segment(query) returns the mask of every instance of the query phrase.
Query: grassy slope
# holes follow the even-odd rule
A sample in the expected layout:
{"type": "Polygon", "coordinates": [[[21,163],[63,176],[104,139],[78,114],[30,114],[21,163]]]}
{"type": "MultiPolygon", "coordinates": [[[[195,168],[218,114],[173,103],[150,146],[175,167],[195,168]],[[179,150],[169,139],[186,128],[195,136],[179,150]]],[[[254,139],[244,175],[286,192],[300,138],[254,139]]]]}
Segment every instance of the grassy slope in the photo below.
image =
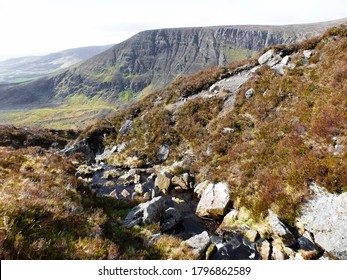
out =
{"type": "Polygon", "coordinates": [[[292,57],[297,66],[294,70],[289,70],[285,76],[278,75],[266,67],[261,68],[256,76],[247,82],[238,92],[234,109],[218,116],[223,107],[224,97],[207,100],[199,98],[188,101],[176,111],[167,106],[182,97],[196,93],[214,83],[221,74],[231,70],[236,67],[208,69],[188,78],[180,78],[172,86],[146,97],[126,110],[120,111],[106,122],[101,122],[95,126],[113,124],[115,133],[111,134],[106,142],[113,144],[125,142],[130,143],[122,155],[110,160],[116,162],[127,156],[136,156],[146,163],[157,164],[157,152],[160,145],[170,143],[170,154],[168,163],[184,159],[188,167],[199,181],[207,179],[214,181],[224,180],[228,182],[233,195],[233,203],[236,208],[245,207],[250,211],[253,218],[261,219],[271,207],[281,218],[292,224],[300,209],[301,202],[309,197],[308,190],[308,181],[314,180],[332,192],[343,192],[347,189],[346,160],[347,154],[343,151],[339,156],[333,153],[336,142],[346,146],[347,129],[346,78],[347,55],[345,51],[347,46],[347,35],[346,26],[331,29],[323,36],[300,44],[287,47],[280,46],[275,49],[297,54],[292,57]],[[132,116],[135,128],[126,136],[116,133],[124,122],[132,116]],[[304,66],[302,50],[314,49],[316,53],[304,66]],[[249,100],[244,97],[244,92],[251,87],[255,89],[256,94],[249,100]],[[233,128],[233,133],[222,134],[221,130],[226,127],[233,128]],[[209,156],[205,154],[209,145],[212,152],[209,156]],[[190,157],[183,155],[190,150],[190,157]]]}
{"type": "Polygon", "coordinates": [[[48,108],[32,109],[24,111],[22,110],[6,110],[0,111],[0,124],[4,125],[9,124],[17,126],[25,126],[41,128],[66,129],[71,129],[80,130],[91,124],[96,120],[107,116],[116,110],[116,106],[96,99],[90,100],[85,96],[83,94],[74,96],[68,100],[67,104],[52,108],[48,108]]]}

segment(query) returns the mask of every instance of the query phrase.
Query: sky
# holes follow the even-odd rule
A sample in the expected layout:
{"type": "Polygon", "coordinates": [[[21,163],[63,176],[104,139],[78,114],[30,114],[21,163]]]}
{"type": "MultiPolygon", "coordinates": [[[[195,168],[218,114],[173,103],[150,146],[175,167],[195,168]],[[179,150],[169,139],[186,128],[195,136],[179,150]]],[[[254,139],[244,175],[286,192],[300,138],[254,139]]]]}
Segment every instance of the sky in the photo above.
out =
{"type": "Polygon", "coordinates": [[[347,18],[347,0],[292,0],[288,1],[272,0],[144,0],[33,0],[0,0],[0,59],[30,55],[42,55],[66,49],[86,46],[116,44],[143,30],[160,28],[179,27],[256,24],[279,25],[318,22],[343,18],[347,18]]]}

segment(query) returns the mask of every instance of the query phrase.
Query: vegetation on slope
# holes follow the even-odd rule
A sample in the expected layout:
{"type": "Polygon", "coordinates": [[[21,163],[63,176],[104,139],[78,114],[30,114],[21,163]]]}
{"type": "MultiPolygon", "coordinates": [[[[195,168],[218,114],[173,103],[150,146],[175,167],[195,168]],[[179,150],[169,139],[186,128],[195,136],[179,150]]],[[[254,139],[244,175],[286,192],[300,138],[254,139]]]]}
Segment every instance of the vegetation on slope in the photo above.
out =
{"type": "MultiPolygon", "coordinates": [[[[297,45],[276,47],[276,50],[291,54],[296,67],[282,76],[263,66],[257,70],[256,75],[239,89],[232,109],[225,106],[229,96],[226,91],[211,98],[190,98],[222,78],[238,72],[243,65],[256,65],[256,60],[246,61],[224,67],[211,68],[187,78],[180,78],[170,86],[154,93],[86,129],[79,138],[103,139],[103,146],[128,143],[124,150],[110,158],[110,162],[122,165],[128,156],[137,157],[137,165],[153,165],[161,163],[157,150],[162,146],[170,146],[170,154],[165,164],[181,161],[198,182],[207,179],[214,182],[227,181],[232,195],[233,206],[238,209],[244,206],[255,220],[261,220],[270,208],[282,219],[292,225],[303,201],[309,198],[308,183],[313,180],[333,192],[345,192],[347,184],[346,166],[347,74],[347,26],[331,29],[321,37],[297,45]],[[124,135],[119,132],[126,120],[132,120],[133,129],[124,135]],[[315,53],[309,60],[305,59],[301,52],[311,48],[315,53]],[[256,93],[250,98],[246,98],[245,93],[251,87],[256,93]]],[[[188,249],[177,250],[180,240],[164,235],[152,245],[148,246],[150,235],[158,230],[155,226],[124,228],[120,221],[137,202],[117,202],[114,198],[96,197],[75,176],[75,165],[84,160],[78,155],[68,157],[37,147],[21,148],[25,146],[43,146],[48,149],[52,143],[46,143],[43,139],[51,137],[43,132],[42,141],[29,138],[22,139],[22,131],[3,129],[1,146],[7,146],[8,140],[19,137],[17,151],[10,147],[0,147],[0,259],[122,259],[195,258],[188,249]]]]}
{"type": "MultiPolygon", "coordinates": [[[[275,47],[276,50],[292,55],[296,67],[282,76],[273,72],[270,68],[264,66],[257,70],[257,74],[241,87],[237,94],[234,109],[222,111],[227,94],[219,95],[212,99],[200,98],[189,99],[183,102],[187,96],[191,96],[208,87],[246,62],[226,67],[210,68],[188,78],[180,78],[170,86],[145,98],[97,125],[111,126],[112,131],[105,141],[104,145],[113,145],[125,142],[128,146],[121,154],[117,153],[110,161],[119,164],[128,156],[137,156],[140,164],[159,164],[157,153],[159,147],[163,145],[171,146],[167,163],[184,160],[187,168],[198,180],[227,181],[231,189],[234,208],[247,207],[255,219],[260,219],[266,215],[266,209],[273,209],[284,220],[292,224],[299,212],[301,203],[309,198],[308,183],[313,180],[333,192],[345,192],[347,184],[345,152],[334,152],[338,145],[345,145],[347,116],[346,109],[346,70],[347,56],[345,51],[347,45],[346,26],[330,29],[325,35],[297,45],[275,47]],[[125,136],[118,132],[126,119],[132,119],[134,128],[125,136]],[[307,62],[302,53],[309,48],[315,53],[307,62]],[[248,100],[243,94],[250,88],[254,88],[256,94],[248,100]],[[223,128],[229,128],[228,133],[223,132],[223,128]],[[181,101],[184,105],[176,106],[181,101]]],[[[254,60],[248,61],[248,65],[255,64],[254,60]]]]}

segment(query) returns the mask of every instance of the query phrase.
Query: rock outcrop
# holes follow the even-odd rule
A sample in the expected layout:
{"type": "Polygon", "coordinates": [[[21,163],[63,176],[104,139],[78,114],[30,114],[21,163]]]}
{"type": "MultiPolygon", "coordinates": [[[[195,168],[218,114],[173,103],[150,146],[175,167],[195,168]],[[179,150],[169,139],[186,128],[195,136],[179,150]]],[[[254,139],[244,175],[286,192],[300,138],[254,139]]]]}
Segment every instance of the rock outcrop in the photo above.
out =
{"type": "Polygon", "coordinates": [[[230,201],[229,189],[227,184],[225,182],[221,182],[216,184],[209,184],[203,192],[201,198],[197,207],[196,214],[202,217],[208,216],[206,217],[212,217],[216,218],[225,214],[228,205],[230,201]]]}
{"type": "Polygon", "coordinates": [[[331,194],[313,182],[309,187],[314,198],[306,203],[303,208],[300,220],[305,226],[305,228],[313,234],[315,242],[323,248],[335,256],[342,259],[347,259],[347,194],[346,192],[339,195],[335,194],[331,194]]]}

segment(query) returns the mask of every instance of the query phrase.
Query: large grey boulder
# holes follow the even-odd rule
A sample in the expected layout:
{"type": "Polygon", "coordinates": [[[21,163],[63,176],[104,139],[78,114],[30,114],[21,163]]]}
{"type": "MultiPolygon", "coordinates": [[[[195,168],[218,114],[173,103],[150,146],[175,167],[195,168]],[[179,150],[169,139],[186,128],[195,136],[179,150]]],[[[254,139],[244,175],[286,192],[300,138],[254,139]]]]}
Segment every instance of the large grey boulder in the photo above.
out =
{"type": "Polygon", "coordinates": [[[323,248],[335,256],[341,259],[347,259],[347,194],[346,192],[339,195],[329,193],[324,189],[313,182],[310,186],[310,191],[314,198],[308,202],[303,206],[302,213],[300,220],[305,226],[305,228],[313,234],[315,242],[323,248]]]}
{"type": "Polygon", "coordinates": [[[123,224],[126,228],[130,228],[136,225],[143,225],[155,223],[159,223],[165,210],[165,197],[156,197],[149,201],[140,204],[133,208],[129,213],[125,219],[123,224]]]}
{"type": "Polygon", "coordinates": [[[282,241],[285,246],[294,246],[298,243],[297,242],[294,236],[290,231],[279,219],[277,215],[270,210],[269,211],[269,224],[271,228],[274,235],[278,237],[282,241]]]}
{"type": "Polygon", "coordinates": [[[211,243],[209,235],[207,231],[205,231],[198,235],[196,235],[187,240],[183,242],[182,241],[182,245],[186,245],[191,248],[192,248],[193,253],[199,256],[201,258],[210,244],[211,243]]]}
{"type": "Polygon", "coordinates": [[[216,184],[209,184],[203,192],[200,200],[197,207],[196,214],[202,217],[208,216],[209,217],[218,217],[224,215],[230,200],[229,190],[228,186],[225,182],[221,182],[216,184]]]}

